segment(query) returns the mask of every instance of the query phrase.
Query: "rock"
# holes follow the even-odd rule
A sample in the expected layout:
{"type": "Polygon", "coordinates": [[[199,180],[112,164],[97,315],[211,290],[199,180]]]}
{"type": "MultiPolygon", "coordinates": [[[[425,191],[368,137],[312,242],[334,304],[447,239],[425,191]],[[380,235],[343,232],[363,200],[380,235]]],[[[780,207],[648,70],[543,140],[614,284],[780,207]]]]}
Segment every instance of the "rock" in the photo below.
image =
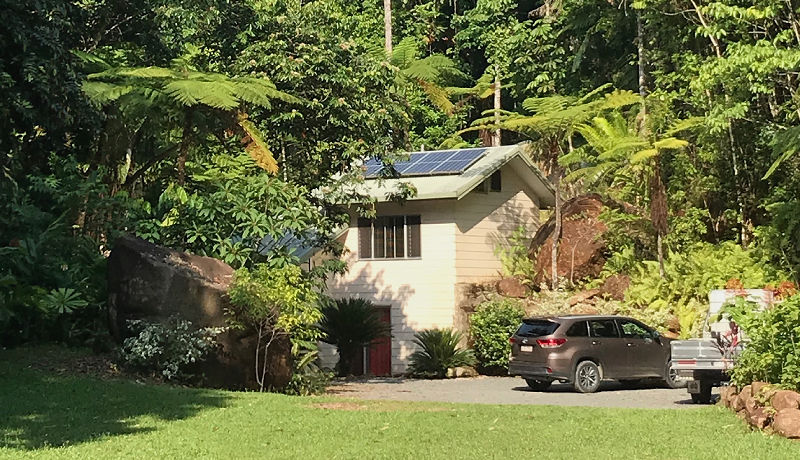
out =
{"type": "MultiPolygon", "coordinates": [[[[137,319],[152,321],[163,321],[175,315],[192,322],[195,327],[226,327],[225,311],[229,306],[226,293],[233,279],[234,270],[222,261],[171,250],[131,236],[125,236],[116,241],[107,263],[109,324],[113,336],[120,341],[127,336],[126,320],[137,319]]],[[[197,366],[192,372],[204,374],[208,386],[237,389],[244,388],[255,388],[254,355],[255,338],[252,331],[229,330],[217,337],[222,349],[197,366]]],[[[267,384],[274,388],[284,388],[291,376],[291,356],[289,340],[283,339],[271,345],[267,384]]]]}
{"type": "Polygon", "coordinates": [[[747,384],[742,390],[736,397],[733,401],[731,406],[733,410],[738,412],[746,409],[746,401],[752,397],[751,386],[747,384]]]}
{"type": "Polygon", "coordinates": [[[755,413],[756,409],[760,408],[758,401],[754,398],[756,397],[750,397],[745,399],[744,404],[745,402],[745,410],[749,413],[747,414],[751,416],[755,413]]]}
{"type": "Polygon", "coordinates": [[[752,413],[748,411],[748,422],[754,427],[761,429],[765,428],[769,424],[770,420],[770,416],[763,407],[760,407],[755,409],[752,413]]]}
{"type": "MultiPolygon", "coordinates": [[[[611,200],[605,199],[597,194],[588,194],[567,200],[562,206],[562,230],[558,245],[557,270],[559,276],[572,281],[597,277],[604,266],[607,249],[603,236],[608,228],[598,217],[603,210],[607,208],[626,210],[624,206],[611,200]]],[[[553,245],[553,235],[555,228],[555,220],[553,216],[540,227],[531,242],[529,256],[534,262],[534,281],[537,286],[543,283],[551,284],[551,249],[553,245]]]]}
{"type": "Polygon", "coordinates": [[[800,438],[800,409],[793,408],[791,409],[785,409],[778,411],[774,417],[771,425],[773,430],[777,433],[785,437],[795,439],[800,438]]]}
{"type": "Polygon", "coordinates": [[[592,290],[582,291],[575,294],[569,298],[568,303],[570,307],[577,305],[577,304],[586,302],[589,299],[601,293],[601,289],[590,289],[592,290]]]}
{"type": "Polygon", "coordinates": [[[624,295],[630,284],[631,280],[629,276],[620,274],[615,274],[606,279],[600,289],[602,296],[615,300],[620,301],[624,300],[624,295]]]}
{"type": "Polygon", "coordinates": [[[785,409],[796,409],[800,408],[800,393],[789,390],[777,390],[771,399],[771,405],[777,412],[785,409]]]}
{"type": "Polygon", "coordinates": [[[674,315],[671,315],[667,320],[666,325],[668,330],[675,333],[679,333],[681,328],[680,326],[680,322],[678,317],[674,315]]]}
{"type": "Polygon", "coordinates": [[[758,396],[762,391],[762,390],[770,385],[770,383],[757,381],[758,382],[753,382],[751,385],[751,389],[753,396],[758,396]]]}
{"type": "Polygon", "coordinates": [[[496,287],[498,294],[505,297],[520,298],[524,298],[528,296],[529,290],[517,277],[510,277],[508,278],[504,278],[498,281],[496,287]]]}
{"type": "Polygon", "coordinates": [[[731,407],[732,401],[736,396],[735,392],[733,387],[727,386],[721,386],[720,389],[720,396],[719,403],[727,407],[731,407]]]}

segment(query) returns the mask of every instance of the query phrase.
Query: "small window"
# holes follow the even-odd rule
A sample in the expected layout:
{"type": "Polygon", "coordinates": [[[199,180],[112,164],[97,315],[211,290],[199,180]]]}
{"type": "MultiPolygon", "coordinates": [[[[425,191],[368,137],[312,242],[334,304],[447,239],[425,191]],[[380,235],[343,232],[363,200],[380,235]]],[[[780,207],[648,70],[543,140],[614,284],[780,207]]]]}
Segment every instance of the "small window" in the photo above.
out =
{"type": "Polygon", "coordinates": [[[490,185],[489,189],[493,192],[499,192],[502,190],[501,171],[499,170],[493,173],[490,178],[490,185]]]}
{"type": "Polygon", "coordinates": [[[548,320],[524,320],[523,324],[518,329],[515,334],[522,337],[537,337],[551,335],[559,327],[559,323],[548,320]]]}
{"type": "Polygon", "coordinates": [[[609,319],[607,320],[593,320],[589,322],[592,337],[618,338],[619,334],[617,332],[615,322],[614,320],[609,319]]]}
{"type": "Polygon", "coordinates": [[[420,257],[420,221],[420,216],[382,216],[374,219],[359,218],[358,222],[359,236],[359,259],[378,259],[415,258],[420,257]]]}
{"type": "Polygon", "coordinates": [[[653,332],[648,329],[639,323],[628,320],[620,320],[619,322],[624,338],[634,338],[645,339],[653,337],[653,332]]]}
{"type": "Polygon", "coordinates": [[[570,327],[566,333],[567,337],[588,337],[588,326],[586,321],[580,321],[575,323],[570,327]]]}

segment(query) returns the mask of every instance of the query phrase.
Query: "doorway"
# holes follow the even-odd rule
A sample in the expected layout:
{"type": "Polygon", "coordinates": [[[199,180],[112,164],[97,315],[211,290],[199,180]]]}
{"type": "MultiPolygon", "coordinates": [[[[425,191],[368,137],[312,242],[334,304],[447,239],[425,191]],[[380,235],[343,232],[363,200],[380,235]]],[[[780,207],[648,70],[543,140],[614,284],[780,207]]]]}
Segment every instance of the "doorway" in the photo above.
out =
{"type": "MultiPolygon", "coordinates": [[[[377,376],[390,376],[392,371],[391,364],[392,342],[391,337],[384,337],[374,341],[368,348],[365,353],[367,362],[365,367],[368,373],[377,376]]],[[[391,325],[391,308],[388,306],[377,306],[380,320],[385,323],[391,325]]]]}

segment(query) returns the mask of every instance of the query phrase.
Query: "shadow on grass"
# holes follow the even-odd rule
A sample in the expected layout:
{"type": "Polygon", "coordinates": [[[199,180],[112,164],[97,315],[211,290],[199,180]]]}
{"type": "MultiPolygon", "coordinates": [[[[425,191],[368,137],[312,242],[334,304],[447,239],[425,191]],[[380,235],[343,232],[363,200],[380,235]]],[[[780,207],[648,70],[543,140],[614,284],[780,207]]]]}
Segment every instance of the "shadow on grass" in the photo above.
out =
{"type": "Polygon", "coordinates": [[[22,368],[11,363],[0,363],[0,447],[29,450],[49,446],[63,446],[81,443],[105,436],[112,436],[153,431],[159,422],[185,419],[205,410],[225,406],[228,397],[221,391],[182,388],[163,385],[146,385],[128,381],[108,381],[82,377],[58,377],[22,368]]]}

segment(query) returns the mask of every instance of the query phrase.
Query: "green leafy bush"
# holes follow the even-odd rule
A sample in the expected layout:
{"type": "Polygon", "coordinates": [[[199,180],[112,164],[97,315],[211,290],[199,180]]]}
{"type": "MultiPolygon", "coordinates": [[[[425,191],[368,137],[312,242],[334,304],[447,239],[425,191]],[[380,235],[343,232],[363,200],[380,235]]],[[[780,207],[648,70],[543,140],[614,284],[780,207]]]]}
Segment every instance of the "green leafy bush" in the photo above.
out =
{"type": "Polygon", "coordinates": [[[740,326],[748,338],[744,351],[739,355],[732,374],[732,381],[740,387],[756,381],[764,381],[780,385],[793,390],[800,390],[800,295],[796,295],[761,312],[757,310],[756,304],[739,300],[732,306],[726,307],[724,311],[740,326]]]}
{"type": "Polygon", "coordinates": [[[307,342],[319,339],[320,333],[316,325],[322,318],[318,288],[314,281],[296,265],[288,265],[281,267],[274,267],[263,264],[258,264],[251,270],[244,268],[237,271],[232,285],[228,293],[233,308],[227,312],[227,321],[232,327],[256,332],[255,354],[256,358],[256,381],[262,391],[266,389],[270,347],[274,341],[280,337],[287,338],[294,343],[299,340],[307,342]]]}
{"type": "Polygon", "coordinates": [[[476,360],[472,350],[463,348],[459,346],[463,336],[460,332],[449,329],[428,329],[415,334],[414,343],[421,349],[411,354],[409,371],[413,376],[428,378],[445,378],[449,369],[466,366],[472,366],[476,364],[476,360]]]}
{"type": "Polygon", "coordinates": [[[120,350],[121,361],[124,365],[141,372],[153,373],[165,379],[185,382],[193,380],[197,377],[186,372],[188,367],[203,360],[217,347],[216,336],[225,330],[222,328],[192,328],[192,322],[173,316],[165,324],[140,320],[127,321],[127,326],[133,335],[125,339],[120,350]]]}
{"type": "Polygon", "coordinates": [[[626,312],[634,315],[650,324],[663,326],[665,321],[672,316],[676,316],[681,324],[681,337],[688,337],[697,333],[708,308],[708,294],[711,290],[724,288],[728,280],[735,278],[741,280],[744,288],[761,288],[767,284],[783,278],[781,274],[757,258],[754,251],[745,250],[733,242],[724,242],[717,245],[705,244],[698,244],[685,252],[671,252],[665,262],[666,277],[661,279],[657,261],[645,261],[631,274],[631,284],[625,294],[626,312]]]}
{"type": "Polygon", "coordinates": [[[478,306],[475,313],[470,318],[470,335],[474,342],[475,355],[481,372],[495,374],[503,373],[507,371],[510,348],[509,339],[520,324],[525,312],[519,303],[508,299],[488,301],[478,306]]]}
{"type": "Polygon", "coordinates": [[[368,346],[375,340],[382,337],[389,337],[391,333],[391,327],[381,320],[375,307],[372,302],[359,298],[349,298],[336,300],[323,308],[323,318],[320,327],[323,334],[322,340],[337,347],[339,356],[336,368],[340,376],[353,372],[352,364],[356,356],[364,346],[368,346]]]}
{"type": "Polygon", "coordinates": [[[319,364],[319,353],[317,341],[305,341],[297,339],[293,341],[292,346],[293,370],[292,377],[283,392],[290,395],[305,396],[319,394],[325,391],[333,377],[333,373],[327,371],[321,368],[319,364]]]}

